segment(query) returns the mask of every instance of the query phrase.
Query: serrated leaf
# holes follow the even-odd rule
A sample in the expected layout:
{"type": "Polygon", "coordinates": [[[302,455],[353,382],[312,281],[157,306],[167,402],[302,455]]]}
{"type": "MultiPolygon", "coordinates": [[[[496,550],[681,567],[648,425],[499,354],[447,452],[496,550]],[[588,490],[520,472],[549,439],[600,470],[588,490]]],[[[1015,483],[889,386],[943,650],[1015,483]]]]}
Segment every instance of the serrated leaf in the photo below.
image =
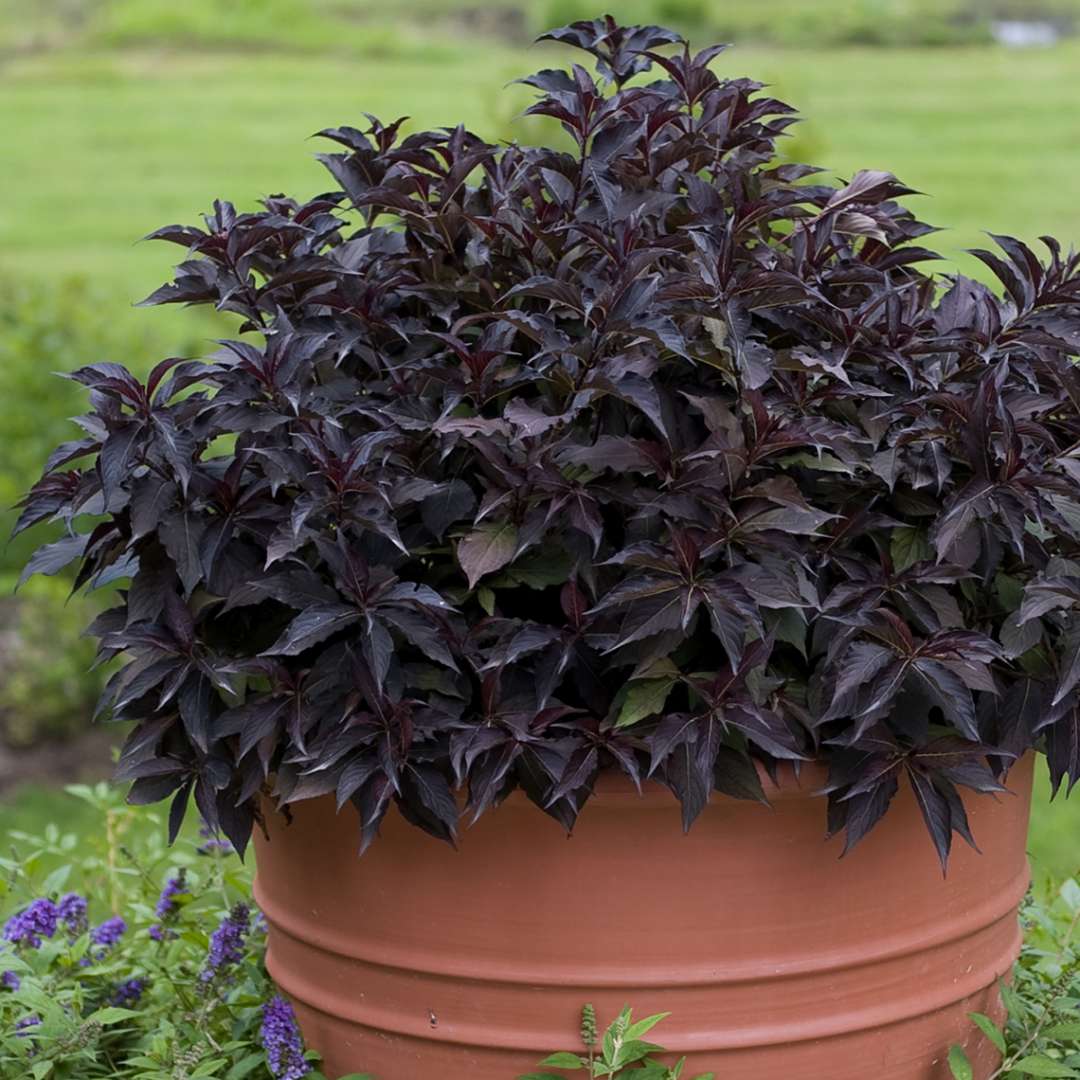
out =
{"type": "Polygon", "coordinates": [[[510,563],[517,549],[517,529],[511,522],[505,522],[500,524],[483,525],[468,534],[459,541],[456,549],[458,561],[467,576],[469,587],[473,589],[481,578],[500,569],[510,563]]]}

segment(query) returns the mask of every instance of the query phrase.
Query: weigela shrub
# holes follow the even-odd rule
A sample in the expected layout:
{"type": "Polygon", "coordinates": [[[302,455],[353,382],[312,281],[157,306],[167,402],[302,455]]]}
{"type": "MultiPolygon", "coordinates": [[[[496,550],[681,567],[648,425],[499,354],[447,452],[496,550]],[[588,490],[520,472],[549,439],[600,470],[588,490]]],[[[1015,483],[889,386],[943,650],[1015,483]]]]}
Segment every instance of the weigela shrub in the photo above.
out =
{"type": "Polygon", "coordinates": [[[1072,360],[1080,332],[1080,262],[1047,238],[1045,261],[1014,238],[978,254],[1001,289],[960,277],[930,278],[920,241],[930,230],[896,200],[910,191],[887,172],[863,171],[837,187],[778,157],[777,140],[796,117],[752,80],[716,75],[719,46],[695,53],[668,31],[598,20],[546,35],[592,54],[597,69],[545,70],[523,81],[540,93],[528,113],[557,120],[576,149],[491,145],[460,127],[404,136],[401,121],[325,131],[342,149],[322,157],[336,187],[306,203],[275,195],[255,214],[218,202],[202,227],[171,226],[153,234],[189,251],[176,276],[147,302],[207,304],[239,316],[241,335],[204,360],[164,359],[143,383],[117,363],[96,363],[71,375],[91,392],[82,437],[57,449],[25,503],[19,528],[56,518],[70,534],[37,552],[28,570],[52,573],[78,560],[77,585],[123,582],[120,604],[93,624],[104,657],[129,658],[106,692],[102,709],[136,724],[120,765],[136,803],[172,797],[174,831],[189,798],[242,849],[267,786],[282,804],[326,793],[356,809],[365,846],[390,806],[438,838],[454,837],[460,785],[478,815],[516,788],[569,828],[604,768],[660,780],[680,798],[688,827],[713,792],[761,798],[758,768],[813,757],[830,767],[829,828],[856,842],[883,815],[901,782],[912,784],[942,860],[967,825],[957,786],[993,791],[1010,762],[1034,745],[1046,749],[1055,785],[1080,777],[1080,376],[1072,360]]]}

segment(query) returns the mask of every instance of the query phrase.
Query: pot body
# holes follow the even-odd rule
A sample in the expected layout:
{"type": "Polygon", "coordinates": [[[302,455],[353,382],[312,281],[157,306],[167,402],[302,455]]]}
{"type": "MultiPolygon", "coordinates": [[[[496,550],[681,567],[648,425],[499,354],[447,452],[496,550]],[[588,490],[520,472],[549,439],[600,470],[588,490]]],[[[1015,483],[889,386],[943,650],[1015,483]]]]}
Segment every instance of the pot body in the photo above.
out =
{"type": "Polygon", "coordinates": [[[269,922],[268,968],[294,1003],[307,1041],[324,1055],[326,1075],[368,1071],[382,1080],[513,1080],[555,1049],[577,1049],[581,1005],[592,1002],[602,1026],[627,1002],[641,1015],[671,1011],[653,1036],[674,1054],[688,1056],[684,1078],[712,1069],[719,1079],[781,1080],[948,1080],[947,1053],[952,1042],[966,1043],[978,1077],[993,1071],[994,1051],[966,1019],[970,1010],[998,1014],[997,980],[1010,970],[1021,943],[1016,913],[1029,879],[1025,852],[1032,770],[1030,754],[1009,775],[1010,795],[965,797],[980,855],[958,839],[945,878],[906,784],[878,829],[841,860],[839,840],[824,841],[825,799],[812,794],[821,774],[784,778],[770,808],[715,795],[688,835],[682,835],[677,805],[667,790],[654,786],[641,798],[622,780],[603,778],[570,837],[517,793],[464,832],[457,851],[422,834],[392,811],[372,849],[357,859],[358,827],[351,809],[337,815],[329,798],[293,805],[293,824],[269,812],[267,837],[257,837],[256,897],[269,922]]]}

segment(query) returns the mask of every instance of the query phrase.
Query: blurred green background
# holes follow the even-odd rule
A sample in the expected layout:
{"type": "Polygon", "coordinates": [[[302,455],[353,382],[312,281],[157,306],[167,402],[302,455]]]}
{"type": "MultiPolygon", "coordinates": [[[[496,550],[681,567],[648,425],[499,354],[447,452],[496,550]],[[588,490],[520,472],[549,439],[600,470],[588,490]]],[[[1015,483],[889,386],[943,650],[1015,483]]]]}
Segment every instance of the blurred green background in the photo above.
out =
{"type": "MultiPolygon", "coordinates": [[[[0,506],[7,508],[34,478],[49,449],[72,430],[65,419],[80,409],[79,391],[50,373],[106,358],[144,369],[165,355],[197,355],[226,327],[205,313],[132,306],[165,279],[180,249],[136,241],[158,225],[194,221],[216,196],[246,207],[268,193],[310,196],[324,184],[309,136],[322,127],[409,115],[412,128],[463,122],[487,138],[545,138],[544,122],[514,120],[531,93],[510,80],[562,59],[555,46],[528,44],[542,29],[601,13],[589,0],[108,0],[0,0],[0,488],[0,506]]],[[[807,115],[785,147],[785,156],[821,165],[838,178],[864,167],[890,170],[922,193],[915,208],[943,231],[931,239],[951,269],[979,272],[964,249],[984,242],[983,230],[1035,238],[1048,232],[1072,244],[1080,227],[1080,0],[628,0],[606,5],[622,21],[656,21],[682,29],[698,45],[730,40],[717,70],[761,79],[807,115]]],[[[67,600],[64,582],[41,580],[12,598],[10,589],[33,540],[19,539],[0,553],[0,800],[1,822],[31,829],[61,808],[47,781],[105,767],[110,737],[82,738],[101,676],[86,671],[92,651],[78,631],[93,600],[67,600]]],[[[1031,847],[1036,864],[1064,875],[1080,869],[1080,796],[1072,802],[1037,800],[1031,847]]],[[[14,518],[4,509],[0,526],[5,534],[14,518]]]]}

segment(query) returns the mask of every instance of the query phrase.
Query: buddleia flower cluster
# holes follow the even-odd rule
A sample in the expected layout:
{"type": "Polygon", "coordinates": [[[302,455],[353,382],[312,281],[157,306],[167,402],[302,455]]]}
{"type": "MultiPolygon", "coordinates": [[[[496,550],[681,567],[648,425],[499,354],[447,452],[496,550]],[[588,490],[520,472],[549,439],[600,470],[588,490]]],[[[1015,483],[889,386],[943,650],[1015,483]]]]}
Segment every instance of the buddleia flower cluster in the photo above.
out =
{"type": "MultiPolygon", "coordinates": [[[[206,876],[183,864],[162,877],[140,870],[111,893],[122,914],[97,913],[97,902],[84,889],[57,896],[25,896],[34,874],[28,874],[0,904],[0,1078],[18,1080],[33,1075],[71,1075],[83,1080],[137,1080],[140,1076],[221,1075],[243,1063],[248,1072],[284,1080],[301,1080],[313,1073],[292,1008],[270,981],[263,965],[265,923],[255,918],[246,887],[236,894],[237,866],[228,869],[217,859],[201,863],[210,869],[206,876]],[[235,898],[227,907],[220,898],[228,892],[235,898]]],[[[102,862],[91,859],[87,876],[95,886],[102,862]]],[[[197,841],[191,841],[188,858],[197,868],[197,841]]]]}

